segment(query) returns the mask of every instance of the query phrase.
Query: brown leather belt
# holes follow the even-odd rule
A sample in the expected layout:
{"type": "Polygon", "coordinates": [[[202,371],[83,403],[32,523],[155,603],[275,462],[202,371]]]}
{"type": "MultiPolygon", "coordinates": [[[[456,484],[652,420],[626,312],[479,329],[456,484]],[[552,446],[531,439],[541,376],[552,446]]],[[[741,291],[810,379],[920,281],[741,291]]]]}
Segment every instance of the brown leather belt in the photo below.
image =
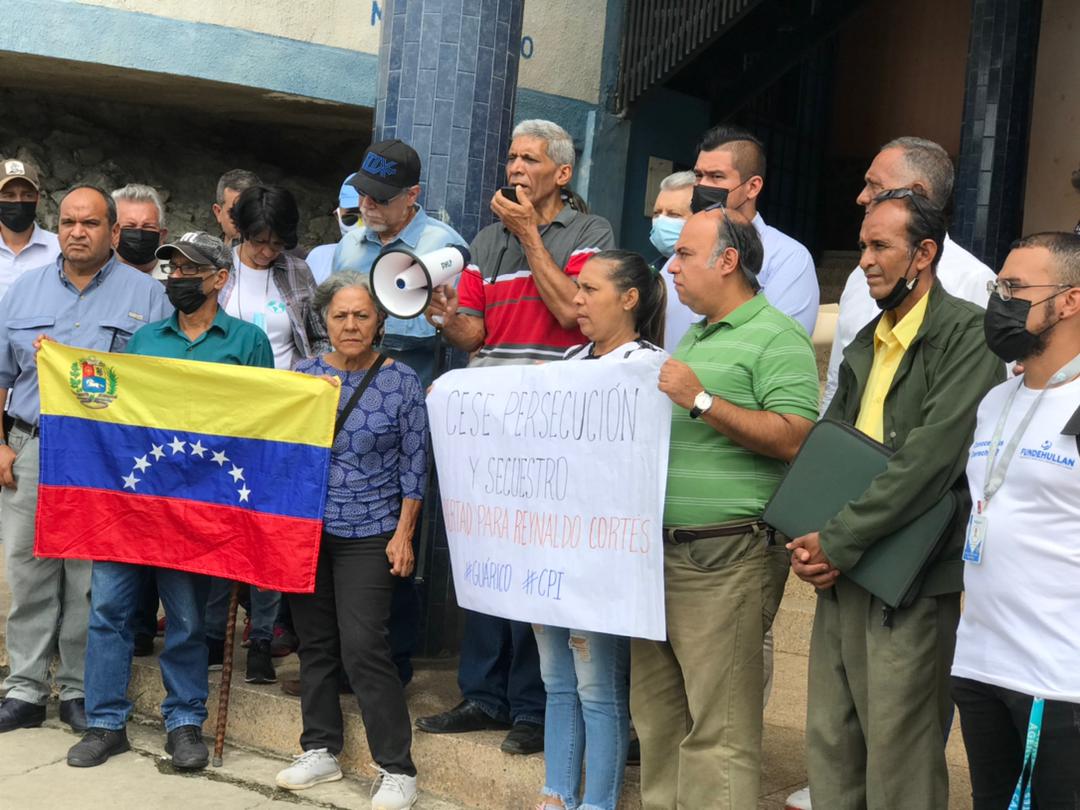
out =
{"type": "Polygon", "coordinates": [[[771,546],[775,541],[775,531],[761,520],[754,520],[741,523],[721,524],[714,527],[684,528],[664,527],[663,532],[664,543],[679,544],[705,539],[735,536],[763,528],[768,534],[768,541],[771,546]]]}
{"type": "Polygon", "coordinates": [[[13,427],[28,435],[31,438],[36,438],[39,434],[39,428],[17,417],[13,418],[13,427]]]}

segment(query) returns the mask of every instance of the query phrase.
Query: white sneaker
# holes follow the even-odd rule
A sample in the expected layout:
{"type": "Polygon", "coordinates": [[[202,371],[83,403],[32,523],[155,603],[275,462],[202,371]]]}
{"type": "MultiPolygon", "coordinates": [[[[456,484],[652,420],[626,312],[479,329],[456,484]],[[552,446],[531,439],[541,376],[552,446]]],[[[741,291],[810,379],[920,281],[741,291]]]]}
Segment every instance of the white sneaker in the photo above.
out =
{"type": "Polygon", "coordinates": [[[805,787],[789,796],[786,801],[786,810],[812,810],[809,787],[805,787]]]}
{"type": "Polygon", "coordinates": [[[381,783],[378,790],[372,798],[372,810],[406,810],[414,805],[417,799],[416,777],[390,773],[381,768],[377,768],[381,778],[381,783]]]}
{"type": "Polygon", "coordinates": [[[279,787],[290,790],[306,789],[318,784],[342,779],[342,772],[335,757],[325,748],[307,750],[302,754],[294,757],[294,763],[277,774],[276,783],[279,787]]]}

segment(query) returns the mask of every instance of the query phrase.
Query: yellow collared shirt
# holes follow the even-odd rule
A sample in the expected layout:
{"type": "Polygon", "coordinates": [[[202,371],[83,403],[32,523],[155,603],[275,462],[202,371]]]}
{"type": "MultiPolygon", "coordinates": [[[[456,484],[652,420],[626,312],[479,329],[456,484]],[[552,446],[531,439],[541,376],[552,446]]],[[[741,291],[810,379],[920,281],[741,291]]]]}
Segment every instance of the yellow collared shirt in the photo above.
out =
{"type": "Polygon", "coordinates": [[[884,442],[884,403],[902,358],[916,335],[925,317],[929,295],[924,295],[898,324],[894,324],[895,312],[887,312],[880,320],[874,332],[874,358],[862,399],[855,427],[877,441],[884,442]]]}

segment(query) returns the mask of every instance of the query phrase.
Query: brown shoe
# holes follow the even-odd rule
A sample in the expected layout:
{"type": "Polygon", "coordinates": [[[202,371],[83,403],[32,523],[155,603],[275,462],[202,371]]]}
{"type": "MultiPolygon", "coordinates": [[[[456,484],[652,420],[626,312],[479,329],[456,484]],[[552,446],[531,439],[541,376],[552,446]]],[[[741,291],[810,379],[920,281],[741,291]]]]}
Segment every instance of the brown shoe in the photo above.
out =
{"type": "Polygon", "coordinates": [[[279,681],[281,690],[285,694],[296,697],[300,697],[301,692],[299,679],[282,679],[279,681]]]}

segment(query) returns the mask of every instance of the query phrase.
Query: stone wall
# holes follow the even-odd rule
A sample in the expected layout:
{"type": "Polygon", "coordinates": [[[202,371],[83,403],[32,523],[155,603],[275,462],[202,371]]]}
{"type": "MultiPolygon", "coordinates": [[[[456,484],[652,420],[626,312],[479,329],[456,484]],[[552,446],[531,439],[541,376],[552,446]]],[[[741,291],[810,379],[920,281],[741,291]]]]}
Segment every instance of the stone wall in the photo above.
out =
{"type": "Polygon", "coordinates": [[[218,176],[231,168],[244,168],[257,172],[264,182],[284,185],[296,195],[301,210],[300,243],[305,249],[340,238],[336,220],[331,214],[341,181],[358,166],[368,135],[245,123],[242,109],[231,119],[201,116],[191,111],[61,96],[49,96],[14,90],[0,90],[0,156],[31,160],[41,171],[44,192],[38,208],[38,221],[49,230],[56,230],[59,201],[74,183],[91,183],[109,191],[131,182],[147,183],[159,191],[166,205],[166,226],[173,235],[196,229],[219,232],[211,212],[218,176]]]}

